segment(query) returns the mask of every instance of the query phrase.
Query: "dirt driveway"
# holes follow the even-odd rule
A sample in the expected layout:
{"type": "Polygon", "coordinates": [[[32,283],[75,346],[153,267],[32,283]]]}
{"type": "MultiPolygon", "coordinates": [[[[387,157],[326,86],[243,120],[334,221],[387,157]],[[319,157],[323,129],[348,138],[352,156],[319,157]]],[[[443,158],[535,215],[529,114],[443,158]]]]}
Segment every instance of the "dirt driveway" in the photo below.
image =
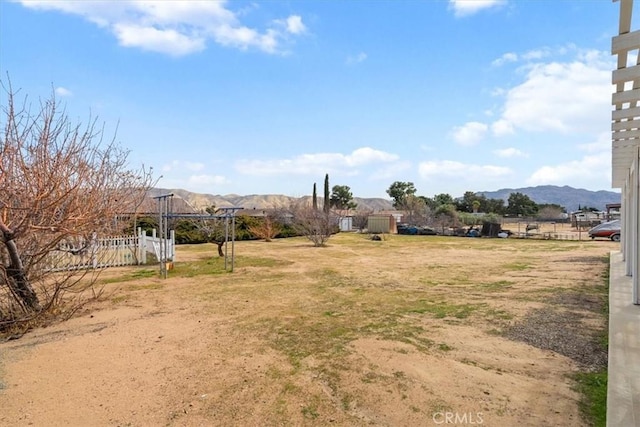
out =
{"type": "Polygon", "coordinates": [[[224,272],[224,261],[213,257],[213,245],[179,247],[175,270],[163,281],[151,267],[106,270],[100,278],[108,294],[66,322],[33,331],[20,338],[0,343],[0,424],[10,426],[177,426],[352,425],[419,426],[454,424],[498,426],[585,426],[578,409],[579,398],[570,373],[606,367],[606,353],[598,343],[604,327],[602,309],[606,294],[604,275],[609,251],[618,249],[612,242],[533,241],[509,239],[474,239],[427,236],[389,236],[379,243],[357,234],[334,235],[326,248],[313,248],[304,239],[236,243],[235,272],[224,272]]]}

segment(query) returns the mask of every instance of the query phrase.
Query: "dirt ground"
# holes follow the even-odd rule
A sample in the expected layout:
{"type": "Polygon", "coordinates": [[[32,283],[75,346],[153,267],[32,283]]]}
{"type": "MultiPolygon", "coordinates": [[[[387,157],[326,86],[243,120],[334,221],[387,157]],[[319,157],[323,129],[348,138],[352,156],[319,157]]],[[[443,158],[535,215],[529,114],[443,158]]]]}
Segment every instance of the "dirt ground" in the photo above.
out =
{"type": "Polygon", "coordinates": [[[606,361],[596,343],[604,326],[602,310],[606,289],[603,279],[608,253],[618,245],[605,241],[544,241],[505,239],[474,239],[425,236],[386,236],[381,243],[353,233],[334,236],[325,248],[313,248],[304,239],[235,243],[235,272],[226,274],[211,245],[178,247],[176,267],[165,280],[149,267],[108,269],[100,276],[107,296],[92,303],[68,321],[32,331],[19,338],[0,342],[0,426],[197,426],[340,425],[421,426],[450,424],[500,426],[581,426],[589,422],[581,417],[571,373],[602,368],[606,361]]]}

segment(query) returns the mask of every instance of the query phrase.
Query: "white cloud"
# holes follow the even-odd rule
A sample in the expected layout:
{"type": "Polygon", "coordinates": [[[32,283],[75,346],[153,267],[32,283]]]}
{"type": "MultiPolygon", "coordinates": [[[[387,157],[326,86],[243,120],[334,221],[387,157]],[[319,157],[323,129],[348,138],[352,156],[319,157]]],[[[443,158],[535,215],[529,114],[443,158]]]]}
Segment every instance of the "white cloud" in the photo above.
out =
{"type": "Polygon", "coordinates": [[[165,188],[180,188],[198,192],[209,193],[219,192],[221,187],[231,183],[226,177],[220,175],[198,174],[190,175],[173,174],[163,175],[159,181],[158,185],[165,188]],[[217,190],[213,188],[217,186],[217,190]]]}
{"type": "Polygon", "coordinates": [[[294,15],[267,23],[267,28],[262,31],[242,24],[239,19],[242,13],[252,13],[249,9],[236,13],[229,9],[225,0],[215,1],[138,1],[132,0],[104,1],[42,0],[22,0],[23,6],[35,9],[59,11],[80,16],[95,24],[112,32],[122,46],[133,47],[175,56],[185,55],[204,50],[209,39],[221,45],[244,49],[254,48],[269,53],[284,53],[282,46],[288,40],[290,35],[299,35],[305,32],[306,28],[300,16],[294,15]]]}
{"type": "Polygon", "coordinates": [[[351,55],[347,57],[346,62],[348,65],[357,64],[363,62],[368,58],[367,54],[363,52],[361,52],[356,55],[351,55]]]}
{"type": "Polygon", "coordinates": [[[536,170],[527,180],[527,184],[532,185],[566,185],[575,186],[579,188],[602,188],[604,184],[611,182],[611,154],[606,152],[593,155],[587,155],[580,159],[552,166],[544,166],[536,170]]]}
{"type": "Polygon", "coordinates": [[[162,53],[174,56],[180,56],[204,50],[205,46],[205,39],[201,37],[191,37],[181,34],[174,30],[159,30],[153,27],[146,27],[134,25],[117,24],[113,26],[113,30],[120,41],[121,45],[127,47],[139,47],[146,50],[162,53]]]}
{"type": "MultiPolygon", "coordinates": [[[[547,48],[539,48],[541,49],[536,49],[525,52],[522,56],[522,58],[528,61],[539,60],[549,56],[552,54],[551,49],[547,48]]],[[[558,53],[563,53],[563,49],[558,53]]]]}
{"type": "Polygon", "coordinates": [[[486,124],[478,122],[468,122],[462,126],[454,128],[452,132],[452,137],[457,144],[464,146],[471,146],[477,144],[481,140],[482,140],[487,132],[488,128],[486,124]]]}
{"type": "Polygon", "coordinates": [[[507,0],[449,0],[449,6],[453,9],[455,17],[460,17],[472,15],[482,10],[501,6],[505,4],[507,0]]]}
{"type": "Polygon", "coordinates": [[[468,164],[456,161],[445,160],[443,161],[426,161],[419,164],[418,170],[421,177],[427,180],[445,180],[454,179],[457,181],[465,181],[477,183],[484,181],[491,181],[511,175],[513,172],[510,168],[501,166],[468,164]]]}
{"type": "Polygon", "coordinates": [[[185,164],[186,169],[192,171],[199,171],[204,169],[204,164],[197,162],[184,162],[185,164]]]}
{"type": "Polygon", "coordinates": [[[611,136],[611,132],[603,132],[599,134],[594,142],[587,143],[578,145],[578,148],[585,151],[589,153],[600,152],[610,152],[612,145],[611,136]]]}
{"type": "Polygon", "coordinates": [[[512,147],[509,148],[501,149],[494,150],[494,154],[495,154],[499,157],[504,158],[523,157],[525,158],[529,156],[528,153],[526,153],[522,151],[512,147]]]}
{"type": "Polygon", "coordinates": [[[581,188],[602,188],[611,182],[611,137],[609,132],[603,132],[597,136],[595,142],[578,145],[578,148],[588,153],[578,160],[567,161],[556,165],[547,165],[539,168],[527,179],[527,184],[532,185],[544,185],[548,184],[565,185],[569,185],[581,188]]]}
{"type": "Polygon", "coordinates": [[[505,135],[505,130],[548,131],[564,133],[599,131],[610,122],[611,73],[612,65],[607,52],[586,51],[579,53],[572,62],[533,63],[528,66],[525,80],[520,84],[508,90],[505,95],[505,101],[501,118],[491,127],[495,135],[505,135]]]}
{"type": "Polygon", "coordinates": [[[252,175],[266,176],[281,175],[315,175],[333,172],[337,172],[347,175],[354,175],[359,173],[358,167],[374,164],[397,162],[397,155],[367,147],[355,149],[351,154],[333,153],[324,153],[304,154],[288,159],[256,160],[241,160],[236,163],[236,170],[241,173],[252,175]]]}
{"type": "Polygon", "coordinates": [[[287,27],[287,31],[292,34],[303,34],[306,30],[306,26],[303,24],[302,19],[299,15],[291,15],[286,19],[287,27]]]}
{"type": "Polygon", "coordinates": [[[455,177],[477,175],[484,177],[502,177],[511,174],[512,170],[507,167],[488,165],[481,165],[467,164],[456,161],[445,160],[443,161],[428,161],[419,163],[419,173],[424,178],[428,178],[438,176],[455,177]]]}
{"type": "Polygon", "coordinates": [[[278,33],[273,30],[267,30],[263,35],[253,29],[246,27],[235,27],[227,25],[223,25],[213,29],[213,32],[216,42],[224,46],[236,47],[245,50],[251,47],[257,47],[262,50],[269,53],[275,53],[278,45],[278,33]]]}
{"type": "Polygon", "coordinates": [[[375,169],[371,171],[370,175],[370,179],[374,181],[383,181],[390,180],[397,177],[402,173],[410,169],[412,165],[410,161],[395,161],[393,162],[376,165],[375,169]]]}
{"type": "Polygon", "coordinates": [[[378,150],[368,147],[363,147],[355,150],[349,155],[345,156],[348,166],[355,166],[367,164],[375,162],[390,162],[395,161],[399,158],[397,155],[378,150]]]}
{"type": "Polygon", "coordinates": [[[203,170],[206,166],[204,164],[197,162],[182,161],[178,160],[173,160],[171,163],[163,165],[162,171],[166,172],[173,171],[186,170],[194,172],[203,170]]]}
{"type": "Polygon", "coordinates": [[[572,44],[568,44],[566,45],[554,48],[548,47],[543,47],[527,51],[523,53],[508,52],[504,54],[499,58],[495,59],[491,64],[495,66],[500,66],[509,63],[521,62],[528,63],[533,63],[544,59],[554,55],[559,57],[578,50],[576,46],[572,44]]]}
{"type": "Polygon", "coordinates": [[[515,133],[515,131],[512,123],[508,121],[503,119],[499,119],[491,124],[491,130],[494,136],[503,136],[515,133]]]}
{"type": "Polygon", "coordinates": [[[494,66],[500,66],[506,63],[515,62],[518,60],[518,55],[515,53],[505,53],[499,58],[493,61],[492,64],[494,66]]]}
{"type": "Polygon", "coordinates": [[[55,88],[55,93],[57,96],[64,97],[69,97],[73,95],[73,93],[68,89],[64,87],[59,87],[55,88]]]}
{"type": "Polygon", "coordinates": [[[190,186],[201,187],[205,185],[221,185],[226,184],[229,182],[224,176],[218,175],[213,175],[201,174],[199,175],[193,175],[188,178],[188,183],[190,186]]]}

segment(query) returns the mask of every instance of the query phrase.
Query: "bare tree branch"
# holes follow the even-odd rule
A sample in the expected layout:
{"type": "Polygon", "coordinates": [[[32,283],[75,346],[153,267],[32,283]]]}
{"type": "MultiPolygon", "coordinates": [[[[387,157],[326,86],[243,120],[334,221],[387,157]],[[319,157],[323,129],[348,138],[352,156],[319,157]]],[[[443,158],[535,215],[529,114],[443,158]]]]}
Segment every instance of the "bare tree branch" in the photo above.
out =
{"type": "Polygon", "coordinates": [[[105,144],[103,140],[103,129],[98,127],[96,119],[90,118],[88,125],[72,124],[52,94],[50,98],[40,102],[37,112],[32,112],[26,99],[18,106],[15,102],[15,95],[10,84],[2,84],[7,104],[2,106],[3,133],[0,137],[0,262],[0,288],[7,287],[11,292],[0,294],[0,314],[3,320],[18,307],[27,316],[39,312],[61,301],[62,295],[77,286],[85,272],[48,274],[50,255],[59,248],[61,243],[74,239],[87,239],[116,232],[116,215],[123,212],[135,212],[151,183],[151,171],[143,167],[138,171],[129,170],[127,162],[128,152],[112,140],[105,144]]]}
{"type": "Polygon", "coordinates": [[[324,246],[329,239],[338,229],[337,222],[337,217],[329,212],[321,211],[308,206],[301,205],[292,207],[293,221],[294,227],[299,234],[306,237],[317,247],[324,246]]]}

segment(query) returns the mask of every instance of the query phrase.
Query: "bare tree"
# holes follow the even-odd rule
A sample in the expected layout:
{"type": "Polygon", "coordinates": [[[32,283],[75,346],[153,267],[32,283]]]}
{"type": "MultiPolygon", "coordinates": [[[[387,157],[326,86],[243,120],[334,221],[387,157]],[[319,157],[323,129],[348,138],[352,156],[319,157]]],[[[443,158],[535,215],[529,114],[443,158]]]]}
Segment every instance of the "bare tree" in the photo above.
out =
{"type": "Polygon", "coordinates": [[[544,220],[558,220],[562,219],[565,212],[562,206],[552,205],[548,204],[546,205],[540,205],[539,204],[540,208],[538,212],[537,217],[544,220]]]}
{"type": "Polygon", "coordinates": [[[403,205],[403,210],[406,217],[406,222],[413,225],[425,225],[428,212],[427,211],[428,207],[423,199],[411,194],[406,196],[403,205]]]}
{"type": "Polygon", "coordinates": [[[274,209],[273,212],[265,211],[263,217],[258,219],[257,223],[248,227],[250,233],[254,236],[267,242],[269,242],[278,235],[282,228],[282,227],[278,221],[277,210],[274,209]]]}
{"type": "Polygon", "coordinates": [[[368,219],[371,214],[373,214],[373,210],[361,210],[356,212],[353,218],[353,226],[360,231],[363,231],[368,225],[368,219]]]}
{"type": "Polygon", "coordinates": [[[63,301],[63,294],[70,290],[78,290],[78,284],[86,272],[51,273],[51,255],[63,246],[79,253],[85,252],[91,239],[109,233],[115,228],[117,213],[135,211],[151,182],[150,171],[143,169],[136,171],[129,170],[127,164],[128,153],[114,142],[103,144],[103,129],[96,127],[96,119],[90,119],[86,126],[72,124],[53,96],[40,102],[36,112],[32,112],[26,97],[18,106],[11,85],[2,84],[7,104],[2,106],[3,131],[0,137],[0,262],[0,326],[5,326],[34,317],[63,301]]]}
{"type": "Polygon", "coordinates": [[[292,208],[293,221],[294,227],[300,235],[307,237],[316,247],[324,246],[331,236],[337,229],[337,218],[333,215],[322,210],[318,210],[308,206],[299,205],[292,208]]]}
{"type": "Polygon", "coordinates": [[[210,206],[204,210],[212,217],[208,218],[202,218],[194,222],[194,225],[203,236],[204,236],[208,243],[212,243],[216,245],[219,258],[225,256],[223,248],[228,239],[228,234],[232,231],[226,228],[227,222],[225,222],[226,219],[216,214],[217,211],[215,206],[210,206]]]}

